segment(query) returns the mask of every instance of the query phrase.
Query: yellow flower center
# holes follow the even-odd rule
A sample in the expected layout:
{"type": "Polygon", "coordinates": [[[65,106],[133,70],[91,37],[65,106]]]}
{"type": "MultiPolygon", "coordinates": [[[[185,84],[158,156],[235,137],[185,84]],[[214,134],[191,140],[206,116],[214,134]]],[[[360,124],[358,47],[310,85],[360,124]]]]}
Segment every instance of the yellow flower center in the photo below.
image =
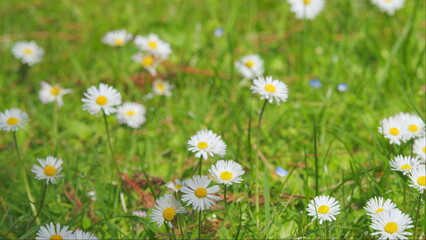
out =
{"type": "Polygon", "coordinates": [[[122,46],[124,43],[123,39],[115,39],[114,41],[117,46],[122,46]]]}
{"type": "Polygon", "coordinates": [[[195,191],[195,195],[199,198],[203,198],[207,196],[207,192],[205,188],[197,188],[195,191]]]}
{"type": "Polygon", "coordinates": [[[409,125],[408,130],[411,132],[417,132],[419,128],[418,127],[417,125],[409,125]]]}
{"type": "Polygon", "coordinates": [[[33,50],[31,49],[26,48],[28,49],[24,49],[24,53],[27,55],[34,53],[33,52],[33,50]]]}
{"type": "Polygon", "coordinates": [[[268,85],[265,85],[264,89],[268,92],[273,93],[277,92],[276,91],[276,87],[270,84],[266,84],[268,85]]]}
{"type": "Polygon", "coordinates": [[[202,149],[206,149],[208,146],[209,145],[205,142],[200,142],[197,144],[198,148],[202,149]]]}
{"type": "Polygon", "coordinates": [[[228,181],[231,179],[232,179],[233,175],[232,173],[228,171],[225,171],[220,174],[220,178],[223,180],[228,181]]]}
{"type": "Polygon", "coordinates": [[[62,88],[58,87],[54,86],[56,87],[52,87],[50,91],[51,94],[55,96],[59,95],[61,90],[61,89],[62,88]]]}
{"type": "Polygon", "coordinates": [[[318,208],[318,212],[321,214],[325,214],[329,212],[330,208],[328,206],[324,205],[323,205],[318,208]]]}
{"type": "Polygon", "coordinates": [[[412,168],[412,166],[408,164],[405,164],[400,167],[400,168],[405,171],[410,171],[412,168]]]}
{"type": "Polygon", "coordinates": [[[157,43],[154,41],[149,41],[148,44],[148,46],[154,49],[157,49],[157,43]]]}
{"type": "Polygon", "coordinates": [[[149,56],[147,56],[143,58],[141,62],[141,65],[145,67],[150,66],[152,66],[154,62],[154,61],[153,57],[149,56]]]}
{"type": "Polygon", "coordinates": [[[104,104],[105,106],[108,102],[108,99],[104,96],[100,96],[96,99],[96,103],[103,106],[104,104]]]}
{"type": "Polygon", "coordinates": [[[136,113],[132,110],[130,110],[126,112],[126,115],[130,116],[134,116],[135,114],[136,113]]]}
{"type": "Polygon", "coordinates": [[[398,231],[398,227],[397,223],[393,222],[388,222],[384,227],[384,229],[386,232],[391,234],[396,232],[398,231]]]}
{"type": "Polygon", "coordinates": [[[385,210],[382,208],[381,208],[377,209],[378,210],[374,213],[377,214],[381,212],[385,210]]]}
{"type": "Polygon", "coordinates": [[[311,0],[303,0],[303,1],[305,5],[309,5],[311,2],[311,0]]]}
{"type": "Polygon", "coordinates": [[[423,147],[423,152],[426,153],[426,147],[423,147]]]}
{"type": "Polygon", "coordinates": [[[166,220],[171,221],[173,220],[176,214],[174,209],[172,208],[166,208],[163,212],[163,216],[166,220]]]}
{"type": "Polygon", "coordinates": [[[51,240],[63,240],[63,237],[61,235],[55,234],[51,236],[50,239],[51,240]]]}
{"type": "Polygon", "coordinates": [[[176,187],[174,188],[178,190],[182,188],[182,185],[178,184],[175,186],[176,187]]]}
{"type": "Polygon", "coordinates": [[[156,84],[156,87],[158,91],[163,92],[165,91],[165,87],[163,83],[160,83],[156,84]]]}
{"type": "Polygon", "coordinates": [[[248,61],[244,64],[248,67],[251,68],[254,66],[254,62],[252,61],[248,61]]]}
{"type": "Polygon", "coordinates": [[[12,117],[8,119],[7,122],[8,125],[15,125],[19,123],[19,119],[15,117],[12,117]]]}
{"type": "Polygon", "coordinates": [[[396,128],[393,127],[389,129],[389,133],[392,135],[397,136],[398,135],[400,131],[396,128]]]}
{"type": "Polygon", "coordinates": [[[418,177],[417,181],[419,185],[424,186],[426,186],[426,176],[421,176],[419,177],[418,177]]]}
{"type": "Polygon", "coordinates": [[[56,169],[56,168],[50,165],[47,165],[44,169],[44,173],[48,176],[53,176],[55,175],[57,170],[56,169]]]}
{"type": "Polygon", "coordinates": [[[394,0],[384,0],[387,2],[392,2],[394,0]]]}

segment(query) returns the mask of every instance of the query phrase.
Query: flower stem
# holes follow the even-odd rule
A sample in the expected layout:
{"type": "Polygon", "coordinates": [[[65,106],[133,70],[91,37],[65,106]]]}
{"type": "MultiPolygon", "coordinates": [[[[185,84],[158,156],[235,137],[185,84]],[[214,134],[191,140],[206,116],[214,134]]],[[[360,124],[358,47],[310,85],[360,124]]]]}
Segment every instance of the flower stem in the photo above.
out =
{"type": "Polygon", "coordinates": [[[53,138],[54,144],[55,150],[54,148],[55,155],[56,157],[58,150],[58,116],[58,107],[57,103],[54,104],[53,115],[53,138]]]}
{"type": "MultiPolygon", "coordinates": [[[[260,207],[259,206],[259,187],[260,189],[259,182],[259,153],[260,149],[259,144],[260,146],[261,125],[261,122],[263,114],[265,110],[267,104],[267,100],[265,100],[260,113],[258,122],[257,137],[256,153],[255,160],[255,205],[257,215],[259,212],[260,207]]],[[[259,219],[258,215],[257,218],[256,216],[257,220],[259,219]]]]}
{"type": "Polygon", "coordinates": [[[34,217],[27,225],[27,230],[31,224],[38,218],[41,212],[42,208],[44,204],[48,184],[47,181],[46,181],[43,187],[43,192],[42,192],[40,205],[36,215],[34,217]]]}
{"type": "MultiPolygon", "coordinates": [[[[422,193],[420,193],[419,196],[417,208],[415,220],[414,229],[417,229],[417,227],[419,215],[421,204],[422,193]]],[[[416,231],[414,239],[418,239],[417,236],[418,231],[416,231]]]]}
{"type": "Polygon", "coordinates": [[[202,214],[202,210],[199,210],[199,217],[198,232],[198,239],[200,240],[201,238],[201,224],[202,214]]]}
{"type": "Polygon", "coordinates": [[[104,119],[105,127],[107,135],[107,141],[108,145],[111,155],[114,166],[120,179],[121,179],[120,174],[120,170],[119,170],[117,162],[116,162],[114,150],[113,150],[111,142],[109,130],[108,126],[107,117],[104,110],[102,108],[102,111],[104,119]]]}
{"type": "Polygon", "coordinates": [[[200,177],[202,173],[202,160],[204,159],[200,158],[199,161],[199,173],[200,177]]]}
{"type": "Polygon", "coordinates": [[[227,186],[225,183],[224,188],[224,202],[226,215],[228,216],[228,212],[227,201],[227,186]]]}

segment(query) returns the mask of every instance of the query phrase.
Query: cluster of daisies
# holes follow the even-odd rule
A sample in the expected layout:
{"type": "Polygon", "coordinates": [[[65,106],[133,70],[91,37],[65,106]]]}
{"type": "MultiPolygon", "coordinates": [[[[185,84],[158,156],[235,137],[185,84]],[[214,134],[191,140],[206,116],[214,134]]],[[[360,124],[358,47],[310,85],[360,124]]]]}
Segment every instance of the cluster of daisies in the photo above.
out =
{"type": "Polygon", "coordinates": [[[426,189],[426,169],[425,162],[420,161],[418,158],[409,156],[397,155],[390,161],[390,165],[392,170],[400,172],[404,175],[408,175],[410,182],[410,186],[416,189],[422,194],[426,189]]]}
{"type": "MultiPolygon", "coordinates": [[[[313,19],[324,9],[326,1],[324,0],[287,0],[290,5],[290,10],[295,14],[296,18],[301,19],[313,19]]],[[[378,7],[381,11],[386,13],[389,15],[393,15],[396,10],[400,9],[404,6],[405,0],[371,0],[372,3],[378,7]]]]}
{"type": "Polygon", "coordinates": [[[157,67],[162,61],[167,60],[169,56],[172,52],[170,45],[162,40],[155,34],[152,33],[147,36],[136,35],[135,37],[124,29],[120,29],[122,30],[118,30],[107,32],[102,39],[102,42],[108,45],[115,47],[121,47],[133,39],[134,44],[138,49],[140,51],[131,57],[132,60],[138,63],[152,75],[155,76],[157,67]]]}
{"type": "Polygon", "coordinates": [[[35,239],[38,240],[60,240],[64,239],[69,240],[97,240],[98,238],[91,233],[82,231],[83,230],[78,230],[74,231],[70,230],[68,226],[61,226],[58,222],[55,226],[54,223],[50,223],[45,226],[40,227],[40,228],[36,235],[37,235],[35,239]]]}
{"type": "MultiPolygon", "coordinates": [[[[209,210],[221,198],[216,195],[221,189],[218,185],[211,185],[212,180],[218,184],[224,185],[226,192],[226,187],[242,181],[242,176],[245,172],[242,166],[236,162],[231,160],[218,160],[208,171],[210,176],[200,175],[196,175],[191,178],[184,181],[177,179],[166,184],[169,190],[173,191],[176,197],[181,196],[180,201],[170,194],[166,194],[156,200],[156,203],[151,215],[151,221],[156,223],[159,228],[165,223],[172,227],[177,214],[183,214],[187,212],[181,203],[186,203],[186,206],[192,206],[192,210],[197,211],[209,210]]],[[[188,140],[188,150],[195,153],[195,157],[200,159],[200,164],[196,167],[201,174],[202,162],[210,157],[218,156],[223,157],[226,153],[227,146],[220,136],[209,130],[200,130],[188,140]]]]}
{"type": "Polygon", "coordinates": [[[366,213],[370,216],[371,224],[371,228],[376,231],[371,234],[374,235],[380,235],[380,239],[408,239],[405,235],[412,235],[412,233],[405,231],[408,229],[413,228],[413,225],[409,225],[413,222],[411,218],[396,207],[396,204],[389,199],[385,199],[382,197],[376,197],[369,199],[364,209],[368,212],[366,213]]]}

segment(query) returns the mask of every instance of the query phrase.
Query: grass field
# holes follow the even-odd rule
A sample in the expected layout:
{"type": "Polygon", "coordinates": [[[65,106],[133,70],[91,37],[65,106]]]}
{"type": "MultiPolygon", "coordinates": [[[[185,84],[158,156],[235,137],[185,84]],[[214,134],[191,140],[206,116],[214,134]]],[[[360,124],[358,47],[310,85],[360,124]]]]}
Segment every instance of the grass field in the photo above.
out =
{"type": "MultiPolygon", "coordinates": [[[[370,197],[379,196],[391,199],[401,211],[413,218],[412,238],[425,238],[426,224],[426,195],[408,186],[408,177],[391,170],[388,163],[394,155],[411,153],[411,142],[399,146],[392,144],[378,132],[380,120],[400,112],[417,113],[424,121],[426,108],[425,57],[425,1],[407,0],[404,7],[390,17],[366,0],[352,1],[327,1],[325,8],[314,20],[297,20],[284,0],[246,1],[218,1],[148,0],[144,1],[78,0],[73,1],[3,0],[0,4],[1,21],[0,36],[0,111],[18,107],[28,114],[30,120],[25,128],[16,132],[20,161],[17,156],[12,132],[2,132],[0,136],[0,233],[4,238],[19,239],[34,238],[40,227],[52,222],[93,233],[100,239],[198,238],[198,213],[186,207],[188,213],[179,219],[184,235],[174,221],[175,231],[151,222],[150,217],[137,217],[131,212],[142,210],[150,214],[155,202],[150,186],[158,197],[168,192],[165,183],[172,180],[191,178],[198,159],[188,150],[187,142],[198,130],[209,129],[221,136],[227,146],[226,156],[203,160],[203,175],[218,159],[233,160],[244,166],[243,181],[228,188],[228,205],[226,211],[223,200],[202,214],[202,238],[239,239],[283,239],[300,238],[373,239],[370,219],[363,208],[370,197]],[[153,78],[130,58],[139,50],[131,42],[118,49],[100,42],[107,31],[125,29],[135,35],[154,33],[170,44],[174,53],[157,68],[158,76],[174,84],[171,97],[151,96],[153,78]],[[94,116],[83,110],[81,100],[88,87],[105,83],[119,90],[124,101],[135,101],[145,105],[147,121],[137,130],[118,124],[114,116],[107,118],[118,170],[112,163],[102,114],[94,116]],[[243,81],[233,63],[247,54],[259,54],[265,63],[265,76],[271,76],[286,83],[289,89],[288,101],[279,105],[267,103],[261,123],[261,133],[257,139],[257,124],[264,101],[250,91],[251,81],[243,81]],[[336,221],[320,224],[307,215],[307,205],[316,195],[331,195],[340,203],[341,209],[336,221]],[[49,184],[42,199],[45,181],[36,180],[30,170],[37,158],[45,158],[50,155],[63,159],[62,178],[55,184],[49,184]],[[11,53],[12,44],[24,40],[35,40],[45,51],[42,61],[30,67],[24,77],[21,63],[11,53]],[[74,91],[64,97],[64,105],[58,109],[52,104],[42,104],[37,96],[41,81],[57,83],[74,91]],[[255,208],[256,184],[260,185],[260,211],[255,208]],[[282,167],[290,173],[282,178],[275,173],[276,167],[282,167]],[[310,79],[319,79],[323,85],[319,88],[311,88],[310,79]],[[348,90],[342,93],[336,87],[341,83],[348,83],[348,90]],[[223,36],[215,37],[214,30],[223,27],[223,36]],[[33,218],[43,198],[44,203],[37,218],[33,218]],[[91,200],[90,191],[96,192],[96,200],[91,200]]],[[[224,199],[222,184],[219,196],[224,199]]]]}

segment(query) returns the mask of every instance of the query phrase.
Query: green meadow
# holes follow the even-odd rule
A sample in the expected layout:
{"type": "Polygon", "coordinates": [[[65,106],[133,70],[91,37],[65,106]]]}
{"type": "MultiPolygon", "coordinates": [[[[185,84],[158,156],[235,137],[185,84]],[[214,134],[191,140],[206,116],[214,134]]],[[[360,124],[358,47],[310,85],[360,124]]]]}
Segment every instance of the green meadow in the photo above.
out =
{"type": "MultiPolygon", "coordinates": [[[[424,120],[426,115],[425,50],[426,22],[425,1],[406,0],[404,7],[391,15],[385,14],[369,1],[327,1],[323,11],[313,20],[297,19],[285,0],[221,1],[147,0],[143,1],[81,0],[2,0],[0,4],[0,112],[17,107],[28,114],[29,120],[25,127],[15,132],[0,131],[0,235],[3,239],[34,239],[41,227],[51,222],[92,233],[100,239],[198,239],[199,213],[182,202],[187,212],[173,222],[174,228],[156,225],[149,218],[157,198],[169,192],[165,184],[171,180],[192,178],[199,160],[188,148],[188,141],[198,130],[209,129],[221,136],[227,147],[226,155],[210,157],[202,162],[202,174],[208,175],[208,169],[220,159],[233,160],[244,167],[243,181],[227,188],[227,205],[225,209],[223,184],[217,195],[222,198],[211,209],[202,211],[201,239],[374,239],[370,218],[363,209],[369,199],[376,196],[391,199],[399,209],[413,220],[409,238],[425,239],[426,223],[426,195],[409,186],[409,178],[399,172],[392,171],[389,162],[395,155],[411,155],[413,140],[400,145],[392,144],[377,130],[381,120],[401,112],[414,113],[424,120]],[[114,115],[106,116],[116,167],[112,159],[102,114],[92,115],[83,109],[82,99],[87,88],[104,83],[117,89],[125,102],[138,102],[146,107],[146,122],[137,130],[118,123],[114,115]],[[131,41],[121,47],[111,47],[100,41],[108,31],[123,29],[134,35],[156,34],[171,46],[172,54],[157,67],[157,77],[152,76],[130,57],[139,51],[131,41]],[[267,104],[250,90],[252,80],[244,80],[233,64],[248,54],[258,54],[264,61],[265,75],[286,83],[289,89],[287,102],[267,104]],[[333,221],[320,224],[307,213],[308,202],[318,195],[332,196],[340,203],[340,212],[333,221]],[[10,51],[16,42],[34,40],[45,52],[41,62],[30,67],[22,65],[10,51]],[[32,166],[48,156],[54,156],[63,160],[61,176],[53,185],[35,178],[32,166]],[[41,104],[38,94],[43,81],[74,90],[63,97],[64,105],[59,108],[53,103],[41,104]],[[173,85],[172,96],[153,96],[152,83],[157,78],[167,80],[173,85]],[[309,84],[312,79],[321,80],[321,87],[315,89],[309,84]],[[277,175],[276,167],[282,167],[289,173],[284,177],[277,175]],[[132,211],[147,211],[147,217],[134,216],[132,211]],[[339,91],[337,86],[346,82],[347,91],[339,91]],[[216,28],[223,28],[223,35],[215,36],[216,28]],[[96,193],[96,200],[87,194],[92,191],[96,193]]],[[[176,193],[177,199],[181,199],[182,193],[176,193]]]]}

